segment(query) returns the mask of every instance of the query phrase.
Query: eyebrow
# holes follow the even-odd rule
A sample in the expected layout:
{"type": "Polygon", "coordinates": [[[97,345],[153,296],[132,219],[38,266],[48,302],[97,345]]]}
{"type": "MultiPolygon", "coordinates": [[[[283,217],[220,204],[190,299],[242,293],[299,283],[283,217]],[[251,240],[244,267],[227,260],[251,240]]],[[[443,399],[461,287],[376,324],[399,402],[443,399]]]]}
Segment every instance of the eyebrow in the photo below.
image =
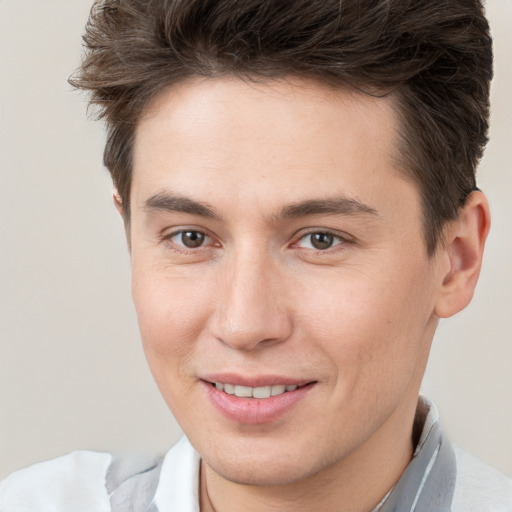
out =
{"type": "Polygon", "coordinates": [[[216,214],[213,208],[207,204],[182,196],[177,196],[162,192],[160,192],[147,199],[144,204],[144,210],[148,212],[161,210],[171,212],[178,212],[191,214],[209,218],[220,218],[219,214],[216,214]]]}
{"type": "MultiPolygon", "coordinates": [[[[372,215],[379,216],[377,210],[370,206],[352,198],[343,196],[334,198],[318,199],[311,199],[290,204],[285,206],[276,214],[272,216],[273,220],[299,218],[307,216],[332,214],[337,215],[346,215],[350,216],[359,215],[372,215]]],[[[222,219],[222,216],[215,211],[214,207],[204,202],[194,200],[184,196],[173,195],[165,192],[159,192],[147,199],[144,203],[144,210],[148,212],[156,211],[180,212],[215,219],[222,219]]]]}
{"type": "Polygon", "coordinates": [[[378,212],[372,207],[354,199],[342,196],[333,198],[308,200],[294,203],[284,207],[277,216],[277,218],[296,218],[306,216],[326,214],[345,215],[373,215],[378,216],[378,212]]]}

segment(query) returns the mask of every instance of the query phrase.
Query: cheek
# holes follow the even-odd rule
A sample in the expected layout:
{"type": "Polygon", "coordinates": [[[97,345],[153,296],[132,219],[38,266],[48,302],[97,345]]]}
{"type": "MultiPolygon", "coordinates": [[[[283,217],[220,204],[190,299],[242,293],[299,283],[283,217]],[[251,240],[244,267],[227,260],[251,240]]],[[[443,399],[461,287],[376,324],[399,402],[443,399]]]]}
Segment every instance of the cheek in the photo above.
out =
{"type": "Polygon", "coordinates": [[[198,337],[211,313],[213,302],[209,288],[199,279],[173,275],[168,269],[154,268],[140,268],[135,264],[132,269],[132,294],[137,314],[144,350],[153,374],[158,382],[160,372],[165,372],[168,379],[172,374],[164,370],[172,366],[181,374],[186,374],[195,346],[194,342],[198,337]]]}
{"type": "Polygon", "coordinates": [[[415,358],[424,340],[426,324],[431,316],[432,308],[425,298],[427,283],[423,277],[425,272],[408,272],[405,266],[398,266],[399,271],[391,271],[380,265],[377,272],[374,266],[366,271],[359,269],[355,271],[343,271],[329,277],[319,286],[318,279],[304,280],[300,285],[304,328],[309,330],[334,360],[342,362],[345,367],[353,367],[355,372],[369,368],[373,371],[382,372],[389,366],[398,367],[410,365],[411,359],[415,358]]]}

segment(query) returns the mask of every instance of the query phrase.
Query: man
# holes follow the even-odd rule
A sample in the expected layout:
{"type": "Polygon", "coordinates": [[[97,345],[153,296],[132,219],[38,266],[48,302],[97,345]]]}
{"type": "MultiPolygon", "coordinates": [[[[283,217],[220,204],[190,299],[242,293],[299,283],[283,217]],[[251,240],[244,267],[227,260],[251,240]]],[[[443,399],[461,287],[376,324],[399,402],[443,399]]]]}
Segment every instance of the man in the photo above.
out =
{"type": "Polygon", "coordinates": [[[93,10],[85,39],[88,52],[74,85],[91,91],[109,130],[104,159],[117,189],[113,199],[125,223],[132,261],[132,287],[146,355],[157,384],[187,436],[157,464],[135,468],[106,454],[78,453],[12,475],[0,490],[0,510],[36,510],[42,502],[51,510],[137,510],[224,512],[244,510],[392,511],[511,510],[512,486],[508,480],[451,445],[442,435],[433,404],[417,396],[438,319],[454,315],[470,302],[478,276],[490,219],[486,197],[476,188],[474,172],[486,141],[492,45],[480,2],[334,1],[141,1],[99,2],[93,10]]]}

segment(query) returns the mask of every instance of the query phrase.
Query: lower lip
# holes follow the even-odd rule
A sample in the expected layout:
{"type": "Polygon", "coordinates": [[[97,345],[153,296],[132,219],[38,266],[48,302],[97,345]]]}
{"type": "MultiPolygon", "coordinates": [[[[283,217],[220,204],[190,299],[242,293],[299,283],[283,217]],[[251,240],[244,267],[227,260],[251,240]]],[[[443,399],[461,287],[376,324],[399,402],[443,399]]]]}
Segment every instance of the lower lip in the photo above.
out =
{"type": "Polygon", "coordinates": [[[219,412],[232,421],[244,424],[256,425],[269,423],[277,420],[296,404],[303,399],[314,385],[314,383],[307,384],[293,391],[288,391],[282,394],[263,399],[253,398],[245,398],[228,394],[218,389],[210,383],[203,381],[203,384],[210,399],[219,412]]]}

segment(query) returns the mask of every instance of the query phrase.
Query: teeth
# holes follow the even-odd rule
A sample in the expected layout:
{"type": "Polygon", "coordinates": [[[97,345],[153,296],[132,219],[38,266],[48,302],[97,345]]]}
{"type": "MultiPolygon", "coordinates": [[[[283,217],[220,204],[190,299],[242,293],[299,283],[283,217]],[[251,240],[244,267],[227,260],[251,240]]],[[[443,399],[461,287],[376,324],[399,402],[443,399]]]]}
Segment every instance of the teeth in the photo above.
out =
{"type": "Polygon", "coordinates": [[[252,387],[228,384],[229,383],[214,382],[216,389],[223,391],[228,394],[246,398],[253,398],[262,399],[280,395],[286,392],[297,390],[298,385],[279,385],[256,387],[252,388],[252,387]]]}
{"type": "Polygon", "coordinates": [[[271,395],[272,387],[270,386],[266,386],[264,387],[259,387],[253,388],[252,392],[252,396],[255,398],[261,398],[259,399],[265,398],[269,398],[271,395]]]}
{"type": "Polygon", "coordinates": [[[239,397],[252,397],[252,388],[244,386],[240,386],[239,385],[235,386],[235,395],[239,397]]]}
{"type": "Polygon", "coordinates": [[[286,389],[286,386],[284,385],[273,385],[271,389],[271,396],[275,396],[284,393],[286,389]]]}

